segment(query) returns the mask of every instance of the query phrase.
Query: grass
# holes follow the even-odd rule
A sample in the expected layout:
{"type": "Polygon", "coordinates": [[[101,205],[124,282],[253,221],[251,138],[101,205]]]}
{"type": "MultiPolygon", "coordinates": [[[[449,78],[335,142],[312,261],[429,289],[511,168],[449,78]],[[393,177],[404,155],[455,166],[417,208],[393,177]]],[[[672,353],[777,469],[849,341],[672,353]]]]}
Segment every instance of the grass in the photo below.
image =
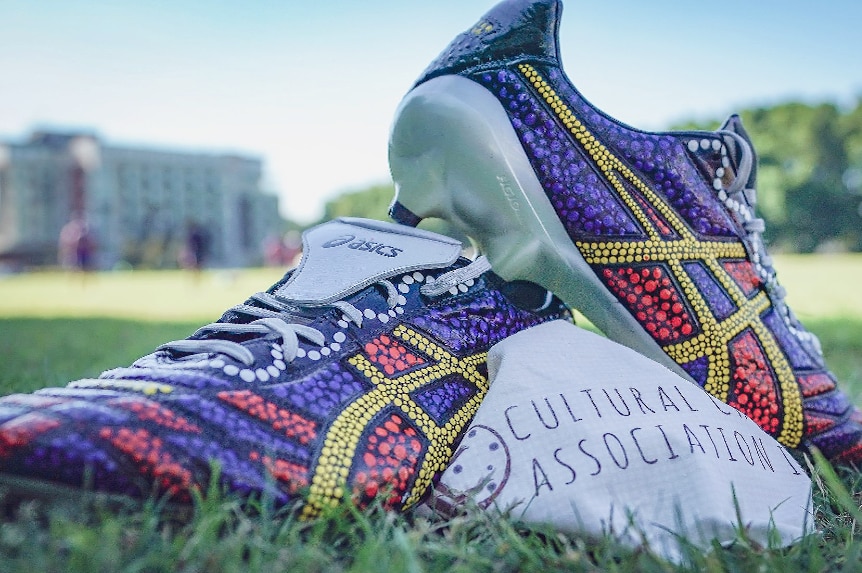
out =
{"type": "MultiPolygon", "coordinates": [[[[263,502],[246,503],[214,490],[196,502],[190,515],[180,518],[153,499],[138,507],[118,508],[78,499],[22,503],[0,514],[0,572],[189,571],[225,572],[254,571],[470,571],[820,571],[860,569],[862,556],[860,498],[862,494],[862,475],[846,473],[836,476],[824,465],[814,474],[818,532],[787,549],[761,548],[741,535],[735,546],[705,552],[688,547],[682,564],[669,564],[648,550],[631,550],[608,538],[596,539],[523,524],[513,518],[472,510],[450,521],[416,515],[392,515],[376,507],[361,511],[346,505],[313,522],[300,522],[290,510],[275,512],[263,502]]],[[[92,276],[82,285],[79,277],[56,274],[21,275],[0,279],[0,394],[65,384],[70,379],[93,376],[107,368],[126,364],[165,341],[183,337],[227,308],[277,279],[281,272],[265,269],[228,274],[207,272],[196,280],[184,273],[122,273],[92,276]]],[[[795,310],[822,340],[828,363],[859,403],[862,395],[862,302],[851,286],[862,282],[862,257],[785,257],[776,263],[795,310]]]]}
{"type": "Polygon", "coordinates": [[[264,289],[281,277],[284,270],[265,268],[228,271],[205,271],[198,275],[180,271],[129,271],[84,275],[59,272],[30,273],[0,277],[0,317],[100,317],[123,318],[154,322],[211,321],[219,317],[223,310],[244,300],[248,295],[264,289]]]}

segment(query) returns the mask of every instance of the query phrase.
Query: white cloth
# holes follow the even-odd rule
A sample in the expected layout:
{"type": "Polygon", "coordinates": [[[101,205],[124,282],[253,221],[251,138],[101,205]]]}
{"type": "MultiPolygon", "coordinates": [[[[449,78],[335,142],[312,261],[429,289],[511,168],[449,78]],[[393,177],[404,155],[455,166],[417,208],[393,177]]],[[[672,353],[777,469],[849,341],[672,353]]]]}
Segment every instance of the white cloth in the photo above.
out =
{"type": "Polygon", "coordinates": [[[732,541],[740,521],[751,537],[765,544],[771,527],[782,545],[790,544],[812,529],[811,480],[784,448],[749,419],[661,365],[607,339],[561,320],[520,332],[495,346],[489,354],[490,390],[429,503],[439,511],[455,508],[470,497],[481,507],[505,510],[526,522],[555,524],[559,529],[590,534],[614,533],[624,544],[646,544],[671,560],[679,556],[676,534],[706,548],[712,539],[732,541]]]}

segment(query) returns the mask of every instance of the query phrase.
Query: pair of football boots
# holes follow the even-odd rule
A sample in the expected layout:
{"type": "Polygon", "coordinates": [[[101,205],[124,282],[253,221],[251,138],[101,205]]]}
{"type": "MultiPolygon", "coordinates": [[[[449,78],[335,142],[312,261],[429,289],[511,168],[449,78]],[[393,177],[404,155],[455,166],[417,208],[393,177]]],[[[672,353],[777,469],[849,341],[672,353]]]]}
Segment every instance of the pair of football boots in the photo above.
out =
{"type": "MultiPolygon", "coordinates": [[[[519,331],[548,321],[571,318],[567,306],[578,309],[609,337],[656,360],[742,412],[789,449],[817,448],[836,464],[855,466],[862,462],[862,415],[839,389],[824,363],[818,341],[793,317],[762,241],[763,221],[755,216],[756,158],[751,141],[735,115],[715,132],[650,133],[626,127],[586,102],[561,69],[557,35],[561,6],[558,0],[506,0],[452,42],[421,76],[397,110],[390,143],[390,165],[397,192],[390,214],[400,225],[359,219],[338,219],[305,232],[301,264],[268,290],[254,295],[184,340],[170,342],[126,368],[107,371],[98,378],[0,399],[0,479],[16,491],[61,490],[65,486],[136,497],[158,494],[185,501],[216,477],[221,486],[242,496],[268,496],[280,505],[297,501],[308,518],[347,498],[362,504],[380,496],[386,506],[401,510],[419,502],[445,467],[488,389],[487,352],[495,343],[519,331]],[[423,218],[442,217],[475,240],[482,254],[473,261],[462,257],[459,241],[414,228],[423,218]]],[[[536,362],[561,360],[536,351],[536,362]]]]}

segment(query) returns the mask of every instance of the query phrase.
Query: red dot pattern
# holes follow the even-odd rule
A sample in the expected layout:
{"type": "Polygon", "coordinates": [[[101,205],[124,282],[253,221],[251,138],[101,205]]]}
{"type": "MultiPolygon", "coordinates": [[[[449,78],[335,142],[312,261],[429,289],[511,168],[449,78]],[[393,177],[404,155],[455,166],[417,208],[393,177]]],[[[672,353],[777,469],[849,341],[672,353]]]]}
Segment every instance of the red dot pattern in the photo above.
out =
{"type": "Polygon", "coordinates": [[[722,263],[723,268],[727,271],[742,290],[746,297],[751,297],[759,289],[762,284],[762,280],[751,263],[747,261],[726,261],[722,263]]]}
{"type": "Polygon", "coordinates": [[[122,398],[108,402],[110,405],[125,409],[134,412],[141,421],[150,421],[164,427],[176,430],[193,433],[200,433],[201,431],[199,427],[191,423],[181,416],[179,416],[172,411],[156,403],[146,400],[131,398],[122,398]]]}
{"type": "Polygon", "coordinates": [[[857,443],[846,449],[834,458],[834,463],[849,463],[858,468],[862,457],[862,443],[857,443]]]}
{"type": "Polygon", "coordinates": [[[278,431],[283,431],[288,438],[296,439],[303,444],[309,444],[316,436],[316,422],[307,419],[302,416],[279,407],[248,390],[231,392],[224,391],[217,394],[218,398],[258,419],[271,424],[272,428],[278,431]]]}
{"type": "Polygon", "coordinates": [[[695,334],[695,325],[676,287],[662,267],[656,266],[636,267],[605,268],[601,273],[606,284],[622,303],[653,338],[663,344],[674,343],[695,334]]]}
{"type": "Polygon", "coordinates": [[[806,430],[806,434],[819,433],[828,429],[835,425],[834,421],[828,418],[820,417],[812,414],[808,412],[804,412],[804,421],[806,430]]]}
{"type": "Polygon", "coordinates": [[[259,452],[252,451],[249,456],[252,461],[262,462],[267,469],[274,478],[285,485],[289,493],[294,494],[303,488],[309,485],[308,467],[295,463],[280,459],[274,459],[265,455],[262,456],[259,452]]]}
{"type": "Polygon", "coordinates": [[[377,496],[382,488],[389,496],[383,504],[388,507],[396,507],[405,493],[418,466],[418,461],[424,451],[415,429],[411,426],[398,414],[392,414],[369,434],[364,451],[358,456],[355,464],[357,468],[354,493],[361,502],[367,502],[377,496]]]}
{"type": "Polygon", "coordinates": [[[370,361],[380,366],[389,377],[397,372],[400,373],[419,365],[425,364],[425,360],[408,351],[403,345],[399,344],[387,335],[382,335],[365,344],[365,351],[367,356],[370,361]]]}
{"type": "Polygon", "coordinates": [[[811,374],[799,374],[797,378],[803,398],[808,398],[832,391],[836,388],[836,383],[829,374],[823,372],[811,374]]]}
{"type": "Polygon", "coordinates": [[[727,403],[743,413],[754,421],[765,431],[776,436],[783,414],[777,400],[779,395],[777,381],[761,348],[751,330],[747,330],[730,343],[731,381],[731,390],[727,403]]]}
{"type": "Polygon", "coordinates": [[[163,491],[182,501],[190,501],[190,487],[199,487],[193,481],[191,472],[176,462],[168,452],[163,451],[163,442],[159,437],[151,435],[146,429],[113,428],[105,427],[98,432],[100,437],[108,441],[117,449],[130,457],[137,465],[141,473],[155,479],[163,491]]]}
{"type": "Polygon", "coordinates": [[[664,220],[659,217],[654,210],[640,195],[633,193],[632,195],[637,201],[658,232],[663,236],[667,238],[671,238],[677,236],[671,229],[664,220]]]}
{"type": "Polygon", "coordinates": [[[4,423],[0,428],[0,459],[9,456],[18,448],[25,446],[38,436],[60,425],[60,421],[38,413],[29,413],[4,423]]]}

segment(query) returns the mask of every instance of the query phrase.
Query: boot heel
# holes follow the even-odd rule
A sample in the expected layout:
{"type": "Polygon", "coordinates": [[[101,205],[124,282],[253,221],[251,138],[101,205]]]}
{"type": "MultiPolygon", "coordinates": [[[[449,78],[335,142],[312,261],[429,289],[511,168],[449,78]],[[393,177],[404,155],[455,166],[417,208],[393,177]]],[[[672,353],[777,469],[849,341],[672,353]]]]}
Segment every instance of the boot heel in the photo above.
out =
{"type": "Polygon", "coordinates": [[[397,192],[389,212],[395,220],[410,225],[429,217],[444,218],[480,243],[489,256],[493,254],[498,273],[511,266],[509,279],[526,278],[525,257],[531,259],[541,251],[541,232],[533,233],[535,208],[550,207],[505,113],[497,100],[476,83],[458,76],[442,76],[422,84],[407,95],[397,110],[390,137],[389,150],[390,168],[397,192]],[[518,264],[508,264],[508,259],[516,259],[518,264]]]}
{"type": "Polygon", "coordinates": [[[464,77],[451,75],[433,78],[410,91],[398,108],[390,135],[389,152],[390,169],[397,190],[392,207],[393,218],[409,223],[431,217],[442,218],[476,241],[498,275],[509,281],[526,280],[539,284],[582,312],[609,336],[618,340],[628,340],[631,347],[643,353],[664,358],[663,363],[679,373],[684,373],[650,338],[632,338],[629,333],[641,327],[598,279],[573,244],[539,181],[505,110],[497,99],[482,86],[464,77]]]}
{"type": "Polygon", "coordinates": [[[549,269],[558,268],[551,262],[560,258],[556,245],[571,245],[567,235],[558,221],[502,106],[486,89],[471,80],[458,76],[441,76],[422,84],[408,93],[398,108],[390,135],[389,152],[390,169],[396,188],[396,196],[390,212],[395,220],[409,224],[430,217],[443,218],[479,243],[498,274],[509,280],[531,280],[551,289],[568,290],[557,277],[550,276],[549,269]]]}

